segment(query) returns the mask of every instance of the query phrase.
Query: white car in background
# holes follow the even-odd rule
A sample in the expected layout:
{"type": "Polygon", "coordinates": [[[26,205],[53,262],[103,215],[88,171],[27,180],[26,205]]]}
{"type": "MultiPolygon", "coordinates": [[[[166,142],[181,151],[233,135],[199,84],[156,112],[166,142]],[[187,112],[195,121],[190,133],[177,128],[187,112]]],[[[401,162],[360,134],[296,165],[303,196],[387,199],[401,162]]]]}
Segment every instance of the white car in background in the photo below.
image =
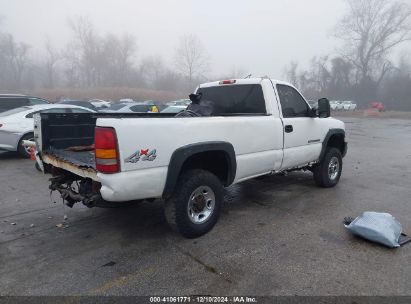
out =
{"type": "Polygon", "coordinates": [[[133,103],[122,103],[112,104],[111,107],[100,111],[100,112],[107,113],[158,113],[159,111],[158,107],[156,105],[148,103],[135,102],[133,103]]]}
{"type": "Polygon", "coordinates": [[[135,102],[133,99],[129,98],[122,98],[124,99],[120,99],[119,102],[120,103],[130,103],[135,102]]]}
{"type": "Polygon", "coordinates": [[[0,113],[0,150],[11,151],[16,151],[25,157],[30,157],[29,148],[23,146],[22,144],[23,140],[34,140],[34,124],[33,115],[40,112],[45,113],[96,113],[93,110],[83,107],[71,105],[59,104],[46,104],[42,105],[25,106],[0,113]]]}
{"type": "Polygon", "coordinates": [[[177,114],[187,109],[187,106],[173,105],[174,106],[169,106],[165,108],[165,109],[160,112],[162,113],[167,113],[171,114],[172,113],[177,114]]]}
{"type": "Polygon", "coordinates": [[[103,100],[99,99],[93,99],[88,101],[95,107],[99,109],[103,109],[108,108],[111,106],[111,103],[108,101],[103,100]]]}
{"type": "Polygon", "coordinates": [[[191,100],[187,99],[180,99],[182,100],[171,101],[166,103],[167,106],[189,106],[187,105],[191,104],[191,100]]]}
{"type": "Polygon", "coordinates": [[[343,110],[348,111],[352,111],[356,110],[357,106],[358,105],[351,101],[344,101],[342,102],[343,110]]]}
{"type": "Polygon", "coordinates": [[[335,111],[338,110],[340,103],[339,105],[339,101],[338,101],[332,100],[334,101],[330,101],[330,106],[331,110],[335,111]]]}

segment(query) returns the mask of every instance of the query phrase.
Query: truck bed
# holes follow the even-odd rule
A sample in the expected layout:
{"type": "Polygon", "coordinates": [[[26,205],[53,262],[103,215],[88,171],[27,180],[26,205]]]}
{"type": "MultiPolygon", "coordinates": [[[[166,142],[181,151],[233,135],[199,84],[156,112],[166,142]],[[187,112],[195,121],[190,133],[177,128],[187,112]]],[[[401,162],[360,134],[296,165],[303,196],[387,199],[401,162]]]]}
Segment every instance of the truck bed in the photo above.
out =
{"type": "Polygon", "coordinates": [[[84,168],[92,169],[96,169],[94,151],[78,151],[80,152],[69,151],[62,149],[51,149],[42,152],[49,156],[53,156],[57,160],[69,163],[77,167],[84,168]]]}
{"type": "Polygon", "coordinates": [[[79,114],[47,113],[40,113],[40,119],[35,126],[35,133],[38,137],[39,149],[42,158],[45,163],[68,171],[80,176],[98,180],[93,147],[82,151],[74,151],[70,148],[77,147],[91,147],[94,143],[94,132],[97,118],[115,118],[119,119],[126,118],[169,118],[175,116],[175,114],[161,113],[83,113],[79,114]]]}

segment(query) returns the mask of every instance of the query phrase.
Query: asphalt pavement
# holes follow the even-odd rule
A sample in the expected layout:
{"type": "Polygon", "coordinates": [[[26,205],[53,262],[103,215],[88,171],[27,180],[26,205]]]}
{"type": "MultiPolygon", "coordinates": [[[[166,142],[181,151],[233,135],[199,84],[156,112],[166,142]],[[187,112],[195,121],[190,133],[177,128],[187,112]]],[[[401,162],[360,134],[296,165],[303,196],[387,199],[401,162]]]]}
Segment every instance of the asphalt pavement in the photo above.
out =
{"type": "Polygon", "coordinates": [[[351,236],[341,223],[346,216],[356,217],[365,211],[390,212],[401,222],[405,232],[411,232],[411,120],[345,118],[349,147],[340,184],[334,189],[317,189],[310,173],[298,172],[283,176],[273,176],[233,186],[228,189],[222,215],[215,228],[205,236],[192,240],[185,239],[169,229],[163,214],[161,201],[114,209],[89,209],[78,204],[72,209],[63,206],[62,200],[48,191],[48,177],[35,170],[33,161],[19,158],[16,153],[0,153],[0,295],[255,295],[411,295],[411,243],[398,249],[389,249],[351,236]]]}

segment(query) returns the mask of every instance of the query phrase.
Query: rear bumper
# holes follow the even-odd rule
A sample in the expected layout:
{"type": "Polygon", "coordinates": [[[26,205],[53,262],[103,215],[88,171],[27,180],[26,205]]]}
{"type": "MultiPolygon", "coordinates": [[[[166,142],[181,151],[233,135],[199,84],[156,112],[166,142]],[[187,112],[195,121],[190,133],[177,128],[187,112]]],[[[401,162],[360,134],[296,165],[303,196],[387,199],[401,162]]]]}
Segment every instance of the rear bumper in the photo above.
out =
{"type": "Polygon", "coordinates": [[[160,198],[164,190],[168,167],[159,167],[155,168],[146,169],[122,172],[114,174],[107,174],[97,173],[98,180],[102,184],[100,191],[102,197],[105,201],[112,202],[123,202],[142,199],[155,198],[160,198]]]}

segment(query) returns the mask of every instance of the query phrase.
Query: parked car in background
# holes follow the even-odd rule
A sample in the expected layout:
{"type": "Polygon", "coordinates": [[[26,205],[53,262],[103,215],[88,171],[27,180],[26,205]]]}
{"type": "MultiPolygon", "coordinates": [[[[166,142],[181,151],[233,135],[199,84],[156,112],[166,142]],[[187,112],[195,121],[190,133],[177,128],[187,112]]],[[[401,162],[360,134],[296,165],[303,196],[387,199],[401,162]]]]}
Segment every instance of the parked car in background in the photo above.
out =
{"type": "Polygon", "coordinates": [[[162,109],[161,113],[173,113],[177,114],[187,109],[187,106],[170,106],[166,107],[163,111],[162,109]]]}
{"type": "Polygon", "coordinates": [[[188,106],[191,102],[191,100],[187,99],[180,99],[182,100],[171,101],[166,103],[166,105],[171,106],[188,106]]]}
{"type": "Polygon", "coordinates": [[[0,113],[6,111],[17,108],[25,106],[29,106],[43,104],[49,104],[50,102],[44,99],[36,97],[16,94],[0,94],[0,113]]]}
{"type": "Polygon", "coordinates": [[[343,105],[342,101],[337,101],[336,108],[337,111],[342,111],[343,109],[343,105]]]}
{"type": "Polygon", "coordinates": [[[59,104],[73,105],[87,108],[94,111],[98,111],[98,108],[94,106],[91,102],[87,101],[73,100],[66,100],[56,103],[59,104]]]}
{"type": "Polygon", "coordinates": [[[382,112],[386,110],[386,109],[385,105],[381,102],[373,101],[375,102],[371,102],[369,107],[373,109],[377,109],[380,112],[382,112]]]}
{"type": "Polygon", "coordinates": [[[312,100],[307,100],[307,101],[313,110],[314,109],[318,109],[318,101],[312,100]]]}
{"type": "Polygon", "coordinates": [[[88,101],[96,108],[99,109],[109,108],[111,105],[111,103],[107,101],[99,99],[93,99],[91,100],[88,101]]]}
{"type": "Polygon", "coordinates": [[[343,110],[348,111],[353,111],[357,109],[357,104],[351,101],[344,101],[342,102],[343,110]]]}
{"type": "Polygon", "coordinates": [[[119,103],[127,103],[136,102],[132,99],[130,98],[124,98],[122,99],[121,100],[120,98],[119,103]]]}
{"type": "Polygon", "coordinates": [[[34,126],[33,115],[40,112],[45,113],[89,113],[96,112],[88,108],[71,105],[59,104],[43,104],[41,105],[25,106],[0,113],[0,150],[13,151],[18,151],[23,157],[30,157],[28,149],[22,145],[23,140],[34,140],[34,134],[33,136],[34,126]]]}
{"type": "Polygon", "coordinates": [[[112,113],[158,113],[159,111],[158,107],[155,105],[142,103],[140,102],[138,103],[123,103],[113,104],[110,108],[102,110],[99,112],[112,113]]]}
{"type": "Polygon", "coordinates": [[[166,108],[168,106],[163,103],[158,101],[148,100],[146,101],[144,101],[143,104],[149,105],[156,106],[159,112],[160,112],[166,108]]]}
{"type": "Polygon", "coordinates": [[[336,111],[339,104],[339,102],[334,100],[332,101],[330,101],[330,106],[331,110],[332,110],[336,111]]]}

